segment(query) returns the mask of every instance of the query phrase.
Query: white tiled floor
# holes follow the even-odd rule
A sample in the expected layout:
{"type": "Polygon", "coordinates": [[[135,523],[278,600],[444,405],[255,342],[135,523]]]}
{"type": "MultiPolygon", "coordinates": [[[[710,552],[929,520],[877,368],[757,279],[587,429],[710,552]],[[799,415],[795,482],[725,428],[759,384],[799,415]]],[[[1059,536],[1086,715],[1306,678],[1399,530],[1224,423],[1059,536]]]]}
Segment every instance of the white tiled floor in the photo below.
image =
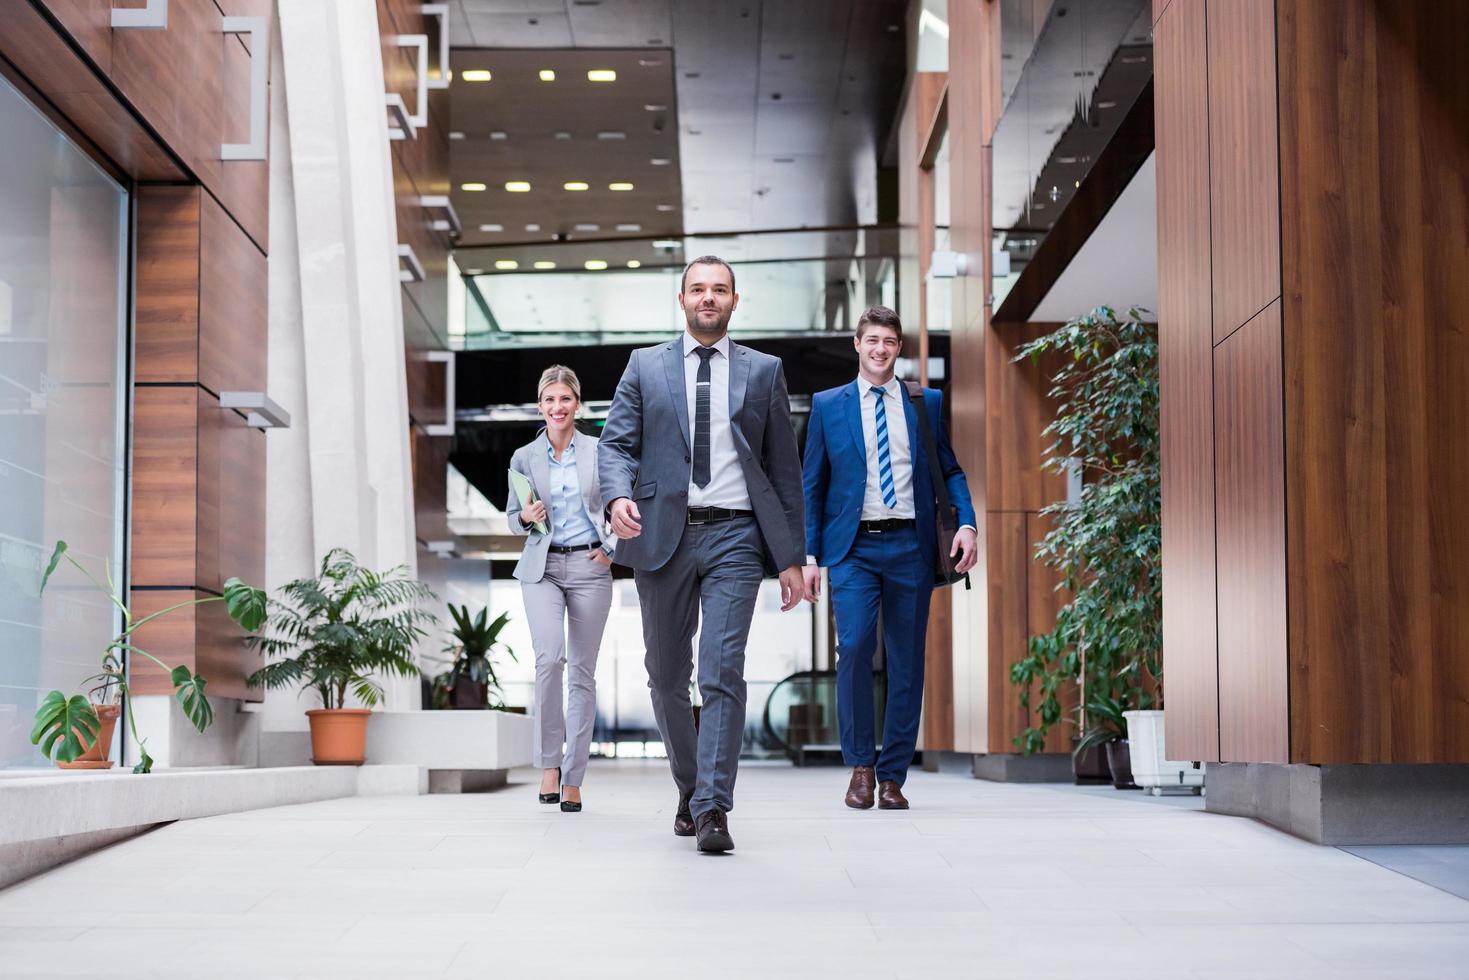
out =
{"type": "Polygon", "coordinates": [[[0,893],[0,976],[274,976],[715,977],[1335,977],[1469,978],[1469,902],[1336,849],[1315,847],[1253,822],[1064,788],[988,784],[954,775],[914,774],[911,812],[849,811],[840,802],[846,774],[841,770],[746,766],[730,822],[738,850],[725,857],[703,856],[669,831],[674,792],[662,762],[593,763],[581,815],[538,805],[526,782],[488,795],[348,799],[178,823],[0,893]]]}

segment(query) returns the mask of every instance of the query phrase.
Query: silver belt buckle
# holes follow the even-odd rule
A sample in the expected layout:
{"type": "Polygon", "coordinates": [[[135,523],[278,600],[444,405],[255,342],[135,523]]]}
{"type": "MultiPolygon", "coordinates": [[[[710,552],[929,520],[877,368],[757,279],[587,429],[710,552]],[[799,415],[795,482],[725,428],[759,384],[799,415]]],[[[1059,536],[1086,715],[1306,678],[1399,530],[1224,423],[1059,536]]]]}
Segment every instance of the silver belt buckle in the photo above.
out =
{"type": "Polygon", "coordinates": [[[700,526],[709,523],[708,519],[695,519],[692,513],[692,509],[685,513],[688,526],[700,526]]]}

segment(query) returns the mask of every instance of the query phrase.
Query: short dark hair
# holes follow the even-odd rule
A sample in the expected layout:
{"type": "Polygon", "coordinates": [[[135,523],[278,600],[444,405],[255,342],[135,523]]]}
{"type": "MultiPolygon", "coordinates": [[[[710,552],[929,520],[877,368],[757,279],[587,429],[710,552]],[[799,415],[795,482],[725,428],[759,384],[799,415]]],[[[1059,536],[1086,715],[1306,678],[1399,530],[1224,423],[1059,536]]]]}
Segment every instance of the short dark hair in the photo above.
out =
{"type": "Polygon", "coordinates": [[[684,271],[681,280],[680,293],[686,290],[688,272],[696,265],[716,265],[724,267],[729,274],[731,292],[735,287],[735,274],[729,264],[720,257],[712,255],[705,255],[696,258],[689,262],[684,271]]]}
{"type": "Polygon", "coordinates": [[[860,340],[868,326],[882,326],[891,329],[897,334],[897,338],[901,341],[903,337],[903,332],[900,318],[896,312],[890,308],[881,305],[868,308],[860,316],[856,329],[856,335],[860,340]]]}

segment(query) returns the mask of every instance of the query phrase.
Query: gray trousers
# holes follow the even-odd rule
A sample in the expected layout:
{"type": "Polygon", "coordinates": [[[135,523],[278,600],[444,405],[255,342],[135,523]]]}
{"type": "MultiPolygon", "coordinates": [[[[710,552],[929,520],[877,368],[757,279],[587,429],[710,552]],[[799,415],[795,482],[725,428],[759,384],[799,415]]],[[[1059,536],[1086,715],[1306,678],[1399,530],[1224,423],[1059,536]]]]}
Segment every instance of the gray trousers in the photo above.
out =
{"type": "Polygon", "coordinates": [[[535,654],[536,677],[535,694],[539,733],[539,767],[544,768],[562,767],[562,783],[580,787],[585,772],[596,711],[595,669],[612,596],[611,569],[594,561],[583,551],[564,555],[548,553],[542,580],[534,583],[522,582],[522,591],[535,654]],[[567,709],[563,712],[563,671],[568,673],[567,709]]]}
{"type": "Polygon", "coordinates": [[[678,791],[692,794],[691,811],[695,816],[713,809],[731,810],[746,711],[745,649],[764,568],[764,542],[753,517],[685,527],[681,541],[668,563],[657,571],[635,573],[641,607],[652,705],[678,791]],[[692,636],[702,611],[697,677],[702,702],[700,725],[696,736],[691,710],[690,679],[693,668],[692,636]]]}

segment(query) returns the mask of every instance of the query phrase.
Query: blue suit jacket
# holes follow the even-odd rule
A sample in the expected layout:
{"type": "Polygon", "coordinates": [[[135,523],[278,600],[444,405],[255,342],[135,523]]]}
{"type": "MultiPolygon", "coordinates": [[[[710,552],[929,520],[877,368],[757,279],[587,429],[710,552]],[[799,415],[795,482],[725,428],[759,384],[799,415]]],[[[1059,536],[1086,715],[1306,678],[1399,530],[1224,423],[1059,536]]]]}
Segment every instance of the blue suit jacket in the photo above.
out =
{"type": "MultiPolygon", "coordinates": [[[[858,381],[824,391],[813,396],[804,456],[805,519],[807,550],[823,567],[837,564],[849,553],[857,535],[866,488],[868,452],[863,435],[858,381]]],[[[912,457],[914,502],[919,544],[928,565],[933,565],[937,546],[935,495],[914,407],[904,390],[903,402],[912,457]]],[[[924,403],[936,441],[940,467],[952,503],[958,509],[958,524],[978,527],[966,479],[954,454],[942,418],[942,393],[934,389],[923,389],[924,403]]]]}

